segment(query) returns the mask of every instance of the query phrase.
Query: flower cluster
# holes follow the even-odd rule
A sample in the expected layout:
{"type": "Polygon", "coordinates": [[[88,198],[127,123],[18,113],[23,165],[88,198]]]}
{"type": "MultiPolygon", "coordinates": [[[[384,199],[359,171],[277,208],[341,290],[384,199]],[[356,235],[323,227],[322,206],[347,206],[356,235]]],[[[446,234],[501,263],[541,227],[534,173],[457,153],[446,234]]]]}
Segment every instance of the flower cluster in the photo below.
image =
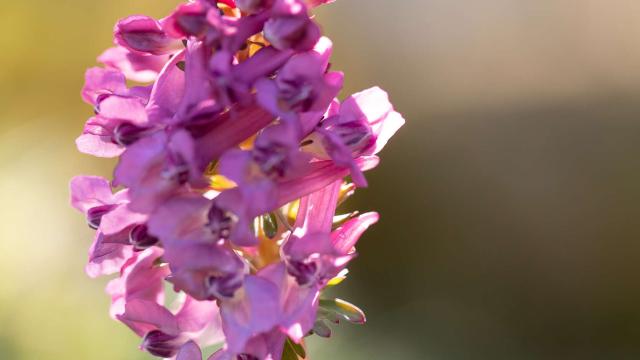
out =
{"type": "Polygon", "coordinates": [[[158,357],[186,360],[202,358],[201,347],[223,342],[223,347],[208,359],[276,359],[305,357],[304,338],[311,334],[330,336],[328,323],[343,320],[362,323],[365,317],[355,306],[338,299],[322,299],[322,290],[343,280],[348,262],[355,257],[354,245],[365,230],[379,219],[376,213],[336,215],[336,208],[358,188],[368,185],[363,172],[378,165],[377,154],[404,122],[381,89],[375,87],[337,101],[343,82],[343,73],[330,70],[331,41],[323,35],[308,11],[330,0],[195,0],[181,5],[160,21],[146,16],[132,16],[119,21],[114,29],[115,45],[98,58],[104,66],[88,69],[82,96],[95,110],[76,142],[80,151],[94,156],[119,158],[112,181],[90,175],[71,179],[72,206],[84,213],[90,227],[97,230],[85,271],[91,276],[118,274],[106,287],[112,300],[110,314],[143,338],[141,348],[158,357]],[[178,295],[171,301],[165,299],[167,282],[178,295]]]}

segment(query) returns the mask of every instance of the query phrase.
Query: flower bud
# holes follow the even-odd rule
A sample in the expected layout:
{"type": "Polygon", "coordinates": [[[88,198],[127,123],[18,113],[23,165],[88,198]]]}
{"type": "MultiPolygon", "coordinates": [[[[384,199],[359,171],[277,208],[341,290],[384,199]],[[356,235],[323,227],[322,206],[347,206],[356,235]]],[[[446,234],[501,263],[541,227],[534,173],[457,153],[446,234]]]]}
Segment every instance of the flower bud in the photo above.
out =
{"type": "Polygon", "coordinates": [[[274,5],[272,17],[264,24],[264,36],[275,48],[281,50],[292,49],[302,51],[311,50],[320,38],[320,29],[309,17],[306,9],[306,5],[300,0],[286,0],[284,1],[279,1],[274,5]]]}
{"type": "Polygon", "coordinates": [[[145,335],[142,342],[141,347],[144,350],[155,356],[166,358],[174,356],[177,352],[181,344],[179,336],[167,334],[159,330],[152,330],[145,335]]]}
{"type": "Polygon", "coordinates": [[[90,208],[86,214],[87,221],[89,226],[93,229],[97,229],[100,225],[102,217],[109,212],[114,209],[116,205],[110,204],[102,205],[90,208]]]}
{"type": "MultiPolygon", "coordinates": [[[[362,121],[351,121],[344,123],[338,123],[326,126],[326,130],[337,136],[345,146],[349,148],[354,156],[362,155],[365,151],[375,145],[375,138],[369,125],[362,121]]],[[[332,122],[330,118],[327,122],[328,123],[332,122]]]]}
{"type": "Polygon", "coordinates": [[[267,144],[257,144],[252,153],[253,159],[258,165],[263,174],[272,177],[283,177],[285,174],[288,167],[288,156],[289,150],[285,145],[274,143],[267,144]]]}
{"type": "Polygon", "coordinates": [[[297,283],[302,286],[312,283],[316,278],[318,271],[318,267],[316,263],[312,260],[304,260],[302,261],[289,261],[287,264],[287,272],[296,279],[297,283]]]}
{"type": "Polygon", "coordinates": [[[146,128],[139,127],[130,123],[125,122],[120,124],[115,128],[114,132],[113,141],[118,144],[122,146],[127,146],[132,144],[138,140],[144,135],[147,130],[146,128]]]}
{"type": "Polygon", "coordinates": [[[286,109],[304,112],[308,111],[311,107],[315,99],[313,85],[301,78],[295,79],[281,80],[280,78],[276,78],[279,89],[279,99],[286,109]]]}
{"type": "Polygon", "coordinates": [[[118,44],[130,50],[135,52],[159,55],[170,53],[174,47],[173,41],[167,37],[159,22],[152,18],[144,16],[131,16],[118,22],[115,28],[114,33],[115,39],[118,44]]]}
{"type": "Polygon", "coordinates": [[[171,16],[167,20],[164,24],[164,28],[170,36],[178,38],[191,37],[189,36],[200,37],[206,33],[208,27],[207,16],[207,9],[200,3],[188,3],[179,6],[171,16]]]}
{"type": "Polygon", "coordinates": [[[213,275],[209,275],[205,280],[205,284],[207,288],[207,292],[211,300],[218,299],[227,299],[232,298],[237,290],[242,286],[243,280],[242,273],[231,273],[233,274],[213,275]]]}
{"type": "Polygon", "coordinates": [[[163,178],[169,181],[177,182],[178,184],[182,185],[188,182],[190,174],[189,171],[189,167],[187,163],[184,159],[182,155],[176,152],[169,152],[168,160],[161,174],[163,178]]]}
{"type": "Polygon", "coordinates": [[[229,236],[233,227],[238,221],[238,217],[230,211],[225,210],[214,204],[210,209],[208,213],[208,221],[207,226],[210,230],[216,239],[228,239],[229,236]]]}
{"type": "Polygon", "coordinates": [[[141,251],[157,244],[159,239],[149,234],[147,226],[140,224],[142,225],[137,225],[132,228],[129,234],[129,241],[136,251],[141,251]]]}
{"type": "Polygon", "coordinates": [[[248,14],[254,14],[269,8],[273,5],[274,0],[236,0],[236,6],[242,11],[248,14]]]}
{"type": "Polygon", "coordinates": [[[305,16],[284,16],[272,18],[265,23],[264,30],[265,37],[275,48],[280,50],[293,49],[302,51],[311,49],[319,37],[319,30],[313,22],[305,16]]]}

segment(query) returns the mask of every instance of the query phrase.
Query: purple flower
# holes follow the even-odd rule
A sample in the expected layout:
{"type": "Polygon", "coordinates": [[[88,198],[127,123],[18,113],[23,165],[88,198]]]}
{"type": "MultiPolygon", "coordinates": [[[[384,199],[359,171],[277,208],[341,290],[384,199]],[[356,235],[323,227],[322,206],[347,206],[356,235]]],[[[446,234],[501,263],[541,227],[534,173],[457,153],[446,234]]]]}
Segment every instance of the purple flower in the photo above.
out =
{"type": "Polygon", "coordinates": [[[268,127],[257,137],[253,149],[244,151],[233,149],[224,154],[220,160],[220,173],[241,185],[264,179],[280,179],[293,177],[310,161],[310,156],[300,151],[297,133],[290,126],[283,124],[268,127]]]}
{"type": "Polygon", "coordinates": [[[185,74],[177,65],[184,60],[185,54],[184,50],[175,54],[164,66],[160,71],[156,80],[152,88],[146,108],[147,114],[150,122],[156,124],[168,124],[172,123],[171,119],[175,116],[185,92],[185,74]]]}
{"type": "Polygon", "coordinates": [[[399,113],[394,111],[386,93],[378,87],[375,87],[353,95],[343,102],[338,110],[333,109],[329,117],[321,122],[317,130],[323,150],[336,164],[349,167],[355,184],[362,187],[366,186],[367,182],[355,163],[355,159],[361,156],[377,154],[398,129],[406,122],[399,113]]]}
{"type": "Polygon", "coordinates": [[[214,199],[208,213],[208,221],[207,226],[212,232],[223,239],[227,239],[233,244],[241,247],[254,246],[258,243],[251,226],[255,217],[266,212],[275,207],[274,199],[271,195],[272,187],[270,183],[266,181],[261,181],[252,184],[246,187],[233,189],[224,191],[214,199]]]}
{"type": "Polygon", "coordinates": [[[133,226],[129,232],[129,242],[133,247],[134,251],[141,251],[151,247],[158,244],[159,240],[158,238],[150,234],[148,230],[148,226],[145,224],[138,224],[133,226]]]}
{"type": "Polygon", "coordinates": [[[279,51],[270,46],[263,48],[250,58],[236,65],[233,54],[229,51],[220,51],[212,57],[209,64],[212,75],[211,81],[213,85],[213,93],[219,108],[227,108],[231,106],[236,102],[243,105],[250,106],[253,100],[252,90],[254,85],[258,79],[264,76],[270,76],[279,68],[294,54],[291,50],[279,51]]]}
{"type": "Polygon", "coordinates": [[[106,157],[111,157],[120,155],[126,146],[133,143],[143,136],[148,129],[149,124],[142,99],[135,97],[123,97],[115,95],[111,95],[100,101],[96,108],[98,114],[87,122],[82,135],[75,141],[80,151],[97,156],[106,157]]]}
{"type": "Polygon", "coordinates": [[[205,130],[194,135],[197,137],[196,146],[196,151],[207,164],[214,159],[219,159],[222,154],[228,150],[238,145],[274,121],[275,117],[253,102],[247,105],[239,104],[235,105],[225,112],[213,118],[205,130]]]}
{"type": "Polygon", "coordinates": [[[354,219],[350,220],[331,234],[319,233],[310,233],[301,238],[293,236],[288,241],[283,250],[287,259],[287,270],[301,286],[318,284],[322,286],[326,285],[328,281],[337,276],[356,255],[354,251],[354,245],[367,228],[378,220],[378,213],[366,213],[354,219]]]}
{"type": "Polygon", "coordinates": [[[173,53],[179,47],[180,43],[169,38],[163,29],[161,23],[154,19],[146,16],[136,16],[131,16],[119,21],[114,28],[114,32],[115,42],[133,52],[137,52],[143,54],[160,55],[173,53]]]}
{"type": "Polygon", "coordinates": [[[274,80],[264,78],[256,84],[260,104],[277,116],[284,118],[295,124],[297,113],[302,114],[312,112],[316,114],[311,116],[318,121],[322,115],[342,88],[343,74],[339,72],[327,72],[328,62],[331,52],[332,45],[330,39],[322,37],[316,45],[314,50],[298,54],[291,58],[280,70],[274,80]]]}
{"type": "Polygon", "coordinates": [[[301,0],[276,0],[271,10],[271,18],[265,23],[264,30],[265,38],[276,48],[281,50],[290,49],[301,51],[312,49],[320,37],[320,29],[309,17],[305,3],[301,0]]]}
{"type": "Polygon", "coordinates": [[[258,242],[251,230],[250,225],[255,217],[271,209],[270,198],[264,188],[259,184],[242,191],[235,189],[227,190],[210,200],[198,195],[175,196],[167,201],[152,214],[149,221],[150,231],[157,236],[164,242],[169,242],[175,240],[193,240],[201,242],[214,243],[228,241],[237,246],[253,246],[258,242]]]}
{"type": "Polygon", "coordinates": [[[164,29],[168,35],[176,39],[192,37],[201,37],[206,33],[208,25],[207,22],[207,14],[211,7],[204,2],[192,2],[190,3],[182,4],[167,18],[163,25],[164,29]]]}
{"type": "Polygon", "coordinates": [[[180,347],[180,348],[176,356],[176,360],[202,360],[202,352],[199,346],[193,341],[189,341],[180,347]]]}
{"type": "Polygon", "coordinates": [[[120,71],[112,69],[92,68],[85,75],[86,81],[82,93],[83,99],[94,106],[96,115],[87,121],[82,134],[76,141],[78,148],[81,152],[101,157],[113,157],[118,156],[123,152],[124,147],[136,141],[146,129],[148,121],[145,106],[149,98],[151,89],[147,87],[138,87],[128,88],[124,76],[120,71]]]}
{"type": "Polygon", "coordinates": [[[255,81],[259,78],[271,73],[285,62],[287,58],[292,55],[288,52],[281,52],[269,47],[263,49],[249,59],[237,66],[232,65],[233,57],[228,51],[219,51],[208,60],[207,56],[210,49],[202,41],[188,41],[185,57],[184,81],[184,92],[172,123],[179,123],[202,132],[203,125],[212,124],[219,114],[230,107],[236,102],[242,105],[251,106],[253,101],[251,90],[255,81]]]}
{"type": "Polygon", "coordinates": [[[302,198],[293,232],[282,248],[287,264],[287,270],[301,286],[323,286],[340,272],[355,255],[354,246],[361,235],[367,228],[378,220],[378,215],[374,213],[367,213],[349,221],[335,231],[331,232],[335,210],[342,181],[338,181],[317,192],[302,198]]]}
{"type": "Polygon", "coordinates": [[[332,0],[192,0],[177,7],[169,16],[160,20],[138,15],[119,20],[114,31],[115,45],[98,58],[106,67],[88,69],[81,97],[95,110],[76,141],[79,151],[99,157],[118,157],[112,184],[124,188],[114,193],[108,179],[80,175],[71,181],[71,202],[96,232],[86,269],[89,276],[119,273],[106,287],[111,299],[110,314],[142,338],[141,348],[154,356],[184,360],[202,360],[202,347],[224,340],[222,347],[209,360],[279,360],[287,350],[303,353],[305,335],[327,333],[323,320],[333,320],[331,311],[355,311],[362,320],[362,314],[352,309],[327,309],[335,301],[321,298],[356,255],[354,246],[365,230],[379,219],[376,213],[335,217],[337,206],[358,186],[366,186],[363,172],[378,165],[377,154],[405,121],[394,111],[385,92],[375,87],[347,98],[341,105],[337,98],[345,78],[341,72],[330,71],[331,40],[323,36],[307,10],[332,0]],[[165,304],[165,289],[168,282],[179,295],[173,304],[165,304]],[[142,86],[128,86],[129,81],[146,83],[142,86]],[[344,182],[350,174],[355,184],[344,182]]]}
{"type": "Polygon", "coordinates": [[[203,0],[180,5],[164,22],[163,27],[168,35],[177,39],[197,39],[203,41],[207,47],[219,50],[224,50],[234,53],[238,51],[249,37],[261,31],[266,18],[265,16],[255,16],[237,17],[225,15],[218,7],[213,5],[208,1],[203,0]]]}
{"type": "Polygon", "coordinates": [[[200,300],[211,300],[232,298],[241,286],[245,272],[245,265],[235,252],[221,244],[192,241],[177,241],[166,245],[166,259],[170,263],[172,274],[168,279],[174,286],[176,290],[181,290],[200,300]]]}
{"type": "Polygon", "coordinates": [[[128,207],[129,198],[127,189],[112,194],[109,182],[101,177],[79,176],[72,179],[70,184],[71,196],[71,204],[78,210],[84,213],[90,227],[97,230],[89,255],[89,261],[86,267],[87,274],[92,277],[118,272],[120,268],[131,255],[133,250],[129,242],[129,234],[132,228],[139,224],[143,224],[146,220],[146,216],[131,211],[128,207]]]}
{"type": "MultiPolygon", "coordinates": [[[[282,206],[321,189],[338,180],[343,178],[349,174],[350,169],[338,165],[328,159],[327,161],[314,161],[309,163],[297,178],[293,179],[286,179],[278,182],[275,191],[277,199],[276,206],[282,206]]],[[[376,156],[364,156],[355,160],[355,167],[360,171],[370,170],[378,165],[380,159],[376,156]]]]}
{"type": "Polygon", "coordinates": [[[201,41],[188,41],[185,57],[184,81],[184,92],[181,101],[171,122],[193,124],[201,120],[208,120],[219,113],[222,109],[212,97],[213,91],[212,83],[209,74],[207,60],[207,51],[210,51],[201,41]]]}
{"type": "Polygon", "coordinates": [[[273,330],[251,337],[247,342],[242,352],[238,353],[226,348],[221,349],[212,355],[208,360],[265,360],[276,360],[281,358],[283,351],[284,343],[286,339],[286,335],[277,330],[273,330]]]}
{"type": "Polygon", "coordinates": [[[116,95],[125,96],[129,95],[129,89],[127,88],[125,76],[121,71],[113,69],[106,69],[95,67],[87,70],[85,74],[85,84],[82,90],[82,96],[85,102],[94,106],[96,106],[101,98],[111,95],[116,95]]]}
{"type": "Polygon", "coordinates": [[[270,355],[278,359],[282,350],[281,345],[286,334],[298,343],[311,329],[316,317],[318,302],[319,288],[302,288],[287,274],[283,262],[266,267],[256,274],[245,277],[244,286],[245,291],[241,296],[223,301],[221,305],[222,324],[226,339],[225,352],[236,355],[247,354],[263,359],[270,355]],[[275,347],[281,352],[274,353],[270,352],[275,347]],[[279,340],[274,343],[270,340],[274,337],[279,340]]]}
{"type": "Polygon", "coordinates": [[[258,13],[262,11],[270,9],[274,5],[275,0],[236,0],[236,4],[239,9],[244,12],[248,14],[253,14],[258,13]]]}
{"type": "Polygon", "coordinates": [[[127,79],[138,82],[145,83],[151,82],[155,80],[159,73],[170,58],[170,55],[161,55],[157,56],[151,55],[145,55],[133,52],[121,46],[117,46],[108,49],[98,57],[99,61],[109,68],[121,71],[127,79]]]}
{"type": "Polygon", "coordinates": [[[257,334],[267,333],[277,326],[280,320],[281,312],[279,301],[279,290],[276,284],[258,275],[248,275],[245,279],[243,285],[244,293],[237,298],[221,302],[221,313],[223,330],[225,335],[227,349],[235,354],[244,353],[248,341],[257,334]]]}
{"type": "Polygon", "coordinates": [[[236,231],[233,227],[242,225],[235,222],[236,215],[223,208],[216,201],[212,201],[200,196],[177,196],[169,200],[152,215],[149,221],[149,231],[159,237],[165,249],[165,258],[171,266],[172,274],[169,280],[177,289],[185,291],[196,299],[209,300],[232,297],[237,289],[241,286],[245,271],[245,265],[238,255],[225,244],[226,238],[232,238],[236,231]]]}
{"type": "Polygon", "coordinates": [[[169,273],[169,269],[165,266],[157,266],[156,262],[162,255],[163,251],[158,248],[151,248],[130,257],[123,265],[118,278],[111,280],[107,286],[107,292],[111,297],[111,307],[110,312],[111,316],[122,321],[140,336],[150,331],[158,328],[158,323],[172,316],[166,314],[167,310],[160,306],[164,301],[163,280],[169,273]],[[153,304],[154,313],[146,315],[140,314],[145,312],[143,308],[144,304],[153,304]]]}
{"type": "Polygon", "coordinates": [[[315,321],[321,287],[308,286],[304,287],[300,286],[290,274],[287,274],[285,262],[281,262],[265,268],[258,274],[268,279],[278,287],[279,291],[278,297],[280,310],[280,317],[278,325],[279,330],[297,343],[301,342],[303,338],[307,335],[312,328],[315,321]]]}
{"type": "Polygon", "coordinates": [[[130,188],[131,203],[130,207],[134,210],[147,213],[151,211],[164,200],[168,198],[180,187],[188,183],[196,187],[205,185],[202,174],[197,165],[197,160],[193,140],[187,132],[183,130],[170,136],[163,132],[158,132],[142,139],[130,146],[122,155],[114,173],[115,180],[118,185],[123,185],[130,188]]]}
{"type": "Polygon", "coordinates": [[[217,305],[213,302],[201,302],[189,297],[185,298],[179,310],[174,314],[162,305],[164,301],[163,280],[170,272],[167,266],[159,265],[158,261],[163,254],[162,250],[157,248],[146,250],[135,255],[123,267],[120,277],[111,281],[106,288],[112,299],[111,315],[125,324],[143,339],[141,347],[156,356],[169,357],[175,355],[179,348],[190,340],[195,340],[206,346],[221,340],[220,321],[217,305]]]}

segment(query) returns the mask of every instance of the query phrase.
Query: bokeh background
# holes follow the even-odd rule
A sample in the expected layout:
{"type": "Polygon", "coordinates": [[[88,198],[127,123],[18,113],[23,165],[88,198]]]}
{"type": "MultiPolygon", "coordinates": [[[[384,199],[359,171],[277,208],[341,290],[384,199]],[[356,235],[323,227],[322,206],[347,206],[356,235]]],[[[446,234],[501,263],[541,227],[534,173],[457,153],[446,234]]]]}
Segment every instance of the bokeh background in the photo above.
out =
{"type": "MultiPolygon", "coordinates": [[[[331,341],[313,340],[310,348],[314,359],[640,359],[640,221],[640,2],[633,0],[341,0],[317,11],[318,19],[335,42],[334,68],[347,72],[345,95],[377,84],[385,88],[408,122],[383,154],[382,166],[369,174],[371,189],[359,192],[351,206],[379,210],[384,218],[360,241],[360,256],[351,267],[351,277],[336,292],[367,310],[369,322],[365,327],[340,326],[331,341]]],[[[111,43],[111,28],[117,19],[136,12],[161,17],[177,4],[174,0],[45,1],[41,0],[1,1],[0,12],[0,359],[150,359],[136,348],[139,339],[107,316],[108,300],[102,289],[107,280],[92,281],[82,273],[91,234],[81,217],[68,206],[67,182],[76,173],[109,175],[113,162],[95,159],[76,153],[73,141],[92,110],[79,99],[84,69],[95,64],[95,57],[111,43]]]]}

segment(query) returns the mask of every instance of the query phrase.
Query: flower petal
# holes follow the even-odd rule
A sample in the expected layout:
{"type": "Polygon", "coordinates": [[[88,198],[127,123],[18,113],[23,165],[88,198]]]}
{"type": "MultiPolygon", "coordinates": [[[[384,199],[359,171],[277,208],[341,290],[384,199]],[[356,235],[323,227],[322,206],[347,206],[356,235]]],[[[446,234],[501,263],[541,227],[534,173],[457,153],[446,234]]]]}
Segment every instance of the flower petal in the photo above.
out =
{"type": "Polygon", "coordinates": [[[183,345],[180,349],[176,357],[176,360],[202,360],[202,352],[199,347],[194,341],[189,341],[183,345]]]}
{"type": "Polygon", "coordinates": [[[73,207],[82,212],[86,212],[93,207],[108,204],[112,204],[113,196],[109,182],[109,181],[104,178],[95,176],[77,176],[72,179],[70,183],[71,203],[73,207]]]}

